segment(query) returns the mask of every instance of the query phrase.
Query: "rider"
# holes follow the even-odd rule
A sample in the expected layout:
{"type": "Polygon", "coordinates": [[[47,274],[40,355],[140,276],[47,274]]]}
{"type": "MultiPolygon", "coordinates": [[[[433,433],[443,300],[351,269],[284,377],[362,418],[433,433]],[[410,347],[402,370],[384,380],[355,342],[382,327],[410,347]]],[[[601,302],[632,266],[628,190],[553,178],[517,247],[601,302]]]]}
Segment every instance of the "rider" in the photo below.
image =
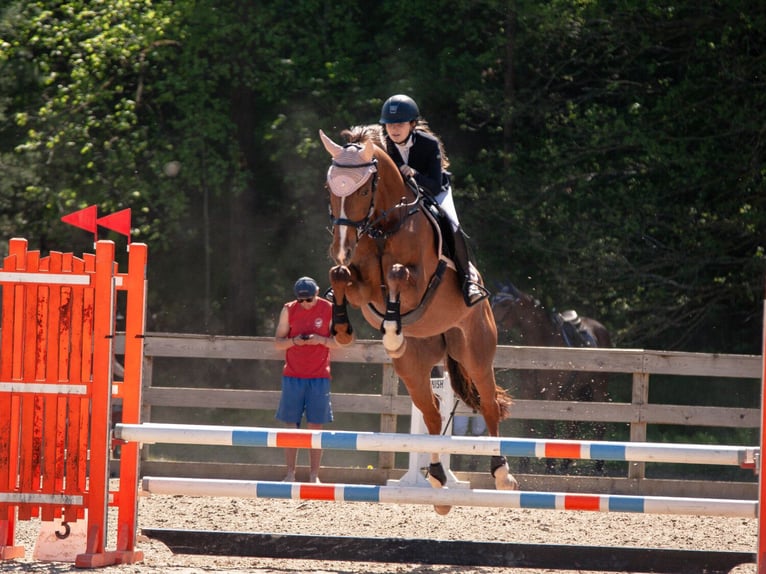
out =
{"type": "Polygon", "coordinates": [[[463,294],[466,305],[472,306],[489,296],[489,292],[479,283],[477,271],[470,263],[468,249],[465,237],[459,223],[453,200],[449,174],[446,170],[449,164],[441,141],[429,128],[427,122],[420,117],[418,106],[413,99],[406,95],[401,94],[392,96],[383,103],[380,120],[385,128],[385,140],[387,151],[398,167],[401,173],[406,179],[413,178],[418,185],[437,202],[450,220],[453,233],[453,257],[462,285],[463,294]]]}

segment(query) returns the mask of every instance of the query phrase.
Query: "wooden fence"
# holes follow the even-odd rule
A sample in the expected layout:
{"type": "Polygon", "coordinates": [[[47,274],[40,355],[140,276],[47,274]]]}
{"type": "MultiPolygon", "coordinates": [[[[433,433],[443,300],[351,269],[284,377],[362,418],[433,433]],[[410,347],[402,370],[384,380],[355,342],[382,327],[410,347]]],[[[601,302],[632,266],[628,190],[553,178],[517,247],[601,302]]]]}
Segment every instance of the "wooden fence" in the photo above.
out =
{"type": "MultiPolygon", "coordinates": [[[[630,429],[630,441],[647,441],[647,425],[678,425],[756,429],[760,426],[760,413],[756,400],[752,408],[655,404],[649,402],[650,375],[761,380],[761,356],[708,354],[628,349],[579,349],[536,347],[498,346],[495,369],[530,369],[595,371],[629,374],[632,379],[630,402],[593,403],[587,402],[516,400],[511,416],[534,420],[581,421],[627,424],[630,429]]],[[[142,421],[162,422],[151,417],[154,407],[248,409],[275,412],[280,394],[278,390],[173,387],[156,385],[153,376],[154,362],[169,358],[283,361],[283,353],[274,349],[272,337],[233,337],[186,334],[148,333],[145,338],[145,355],[142,421]]],[[[645,478],[645,463],[629,463],[627,476],[590,476],[516,475],[524,489],[549,491],[757,499],[757,481],[728,482],[705,480],[674,480],[645,478]]],[[[397,417],[411,415],[411,403],[408,395],[399,393],[400,385],[380,341],[362,340],[347,348],[333,351],[332,362],[378,364],[382,365],[382,392],[378,395],[333,392],[333,409],[336,413],[365,413],[379,416],[379,428],[355,429],[379,432],[397,432],[397,417]]],[[[281,480],[282,466],[242,463],[221,465],[215,462],[154,460],[145,447],[142,468],[143,475],[281,480]]],[[[394,453],[381,453],[376,468],[322,468],[323,479],[330,482],[383,484],[389,478],[399,478],[407,469],[395,468],[394,453]]],[[[458,478],[470,480],[474,488],[492,488],[488,473],[455,472],[458,478]]],[[[456,414],[472,414],[461,402],[456,414]]],[[[118,335],[117,353],[125,341],[118,335]]]]}

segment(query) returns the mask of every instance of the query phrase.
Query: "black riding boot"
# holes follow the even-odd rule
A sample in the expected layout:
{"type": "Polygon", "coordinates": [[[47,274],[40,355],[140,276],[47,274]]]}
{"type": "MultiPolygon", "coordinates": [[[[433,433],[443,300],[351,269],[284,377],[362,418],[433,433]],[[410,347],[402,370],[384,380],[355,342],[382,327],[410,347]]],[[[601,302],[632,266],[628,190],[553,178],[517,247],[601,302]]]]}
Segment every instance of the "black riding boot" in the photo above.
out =
{"type": "Polygon", "coordinates": [[[464,300],[467,306],[473,306],[489,296],[489,292],[484,286],[480,284],[478,274],[474,268],[470,265],[467,242],[461,228],[458,228],[453,234],[454,245],[453,254],[453,258],[456,265],[459,278],[462,283],[462,289],[464,300]]]}

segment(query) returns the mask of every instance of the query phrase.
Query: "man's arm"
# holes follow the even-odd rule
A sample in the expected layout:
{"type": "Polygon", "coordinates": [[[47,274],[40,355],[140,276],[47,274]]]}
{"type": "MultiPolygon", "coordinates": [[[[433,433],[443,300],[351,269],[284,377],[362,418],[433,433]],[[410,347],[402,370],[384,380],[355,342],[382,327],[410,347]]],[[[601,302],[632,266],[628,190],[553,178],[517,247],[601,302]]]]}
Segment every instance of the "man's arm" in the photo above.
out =
{"type": "Polygon", "coordinates": [[[279,350],[285,350],[303,342],[297,337],[293,338],[289,338],[290,326],[287,306],[283,306],[275,333],[275,348],[279,350]]]}

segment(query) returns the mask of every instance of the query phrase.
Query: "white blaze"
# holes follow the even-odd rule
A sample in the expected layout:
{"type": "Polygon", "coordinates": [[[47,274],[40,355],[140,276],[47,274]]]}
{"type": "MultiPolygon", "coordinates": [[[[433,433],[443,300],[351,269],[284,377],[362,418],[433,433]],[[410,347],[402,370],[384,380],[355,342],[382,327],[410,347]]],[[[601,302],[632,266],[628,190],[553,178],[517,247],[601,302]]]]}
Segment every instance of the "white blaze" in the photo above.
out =
{"type": "MultiPolygon", "coordinates": [[[[348,227],[347,225],[339,225],[339,235],[338,250],[335,256],[335,260],[344,265],[348,263],[345,254],[346,250],[345,246],[347,241],[348,227]]],[[[339,219],[346,219],[345,206],[345,198],[341,198],[339,219]]]]}

